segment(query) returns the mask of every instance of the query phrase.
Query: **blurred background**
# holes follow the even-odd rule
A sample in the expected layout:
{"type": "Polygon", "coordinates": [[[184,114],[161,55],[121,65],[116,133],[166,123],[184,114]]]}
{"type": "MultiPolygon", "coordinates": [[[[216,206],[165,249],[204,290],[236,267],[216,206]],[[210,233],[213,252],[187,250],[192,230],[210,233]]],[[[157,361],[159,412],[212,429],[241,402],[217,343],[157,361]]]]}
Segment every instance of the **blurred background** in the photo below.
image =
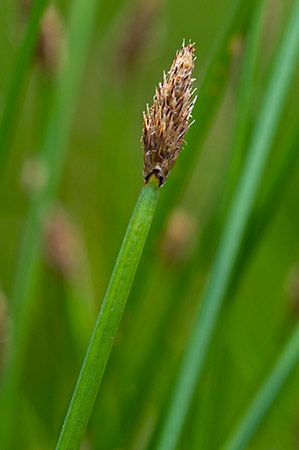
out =
{"type": "MultiPolygon", "coordinates": [[[[142,113],[147,102],[151,105],[154,91],[185,38],[196,42],[195,78],[199,96],[192,115],[196,121],[186,136],[187,142],[165,186],[161,190],[158,208],[103,380],[82,449],[147,449],[155,446],[202,295],[211,270],[231,200],[238,185],[238,181],[265,94],[274,71],[278,51],[292,15],[294,0],[211,0],[207,2],[195,0],[117,0],[113,2],[65,0],[34,2],[27,0],[0,1],[0,91],[2,126],[0,134],[0,369],[2,373],[2,429],[8,449],[54,449],[107,285],[134,205],[142,185],[143,152],[141,147],[142,113]]],[[[287,87],[262,181],[247,224],[203,370],[179,442],[178,449],[218,449],[241,418],[262,383],[266,379],[298,321],[299,308],[298,107],[298,59],[287,87]]],[[[246,449],[299,449],[299,365],[290,373],[246,449]]]]}

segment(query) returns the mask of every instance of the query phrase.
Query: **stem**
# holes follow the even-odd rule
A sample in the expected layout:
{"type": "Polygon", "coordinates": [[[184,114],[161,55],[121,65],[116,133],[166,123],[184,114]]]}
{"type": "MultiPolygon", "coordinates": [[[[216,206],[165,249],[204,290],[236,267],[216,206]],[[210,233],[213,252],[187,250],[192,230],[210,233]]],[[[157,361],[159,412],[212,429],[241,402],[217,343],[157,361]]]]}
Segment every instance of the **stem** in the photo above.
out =
{"type": "Polygon", "coordinates": [[[284,383],[287,377],[298,362],[299,352],[299,325],[298,323],[272,371],[252,402],[236,429],[227,442],[221,449],[224,450],[241,450],[245,447],[264,416],[269,407],[284,383]]]}
{"type": "Polygon", "coordinates": [[[61,433],[56,450],[79,450],[101,382],[119,324],[142,252],[159,196],[158,181],[154,175],[147,184],[143,187],[133,213],[111,277],[104,301],[101,308],[82,368],[61,433]]]}

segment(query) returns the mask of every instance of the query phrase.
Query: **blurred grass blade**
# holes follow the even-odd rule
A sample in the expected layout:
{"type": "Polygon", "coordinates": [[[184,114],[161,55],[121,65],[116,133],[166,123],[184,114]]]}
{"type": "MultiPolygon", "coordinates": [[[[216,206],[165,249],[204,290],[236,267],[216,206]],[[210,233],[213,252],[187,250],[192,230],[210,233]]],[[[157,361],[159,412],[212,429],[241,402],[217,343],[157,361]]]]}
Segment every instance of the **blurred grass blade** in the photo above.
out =
{"type": "Polygon", "coordinates": [[[158,206],[157,215],[157,221],[153,221],[153,230],[161,229],[161,222],[164,222],[168,215],[170,210],[179,202],[185,190],[197,161],[199,153],[201,149],[226,88],[230,73],[230,69],[233,56],[229,49],[229,44],[234,35],[239,35],[243,36],[247,31],[257,0],[245,2],[241,0],[234,0],[231,4],[220,29],[212,49],[210,58],[207,63],[199,80],[198,95],[196,106],[193,112],[193,116],[195,120],[195,126],[190,129],[188,137],[188,148],[180,156],[180,164],[174,171],[171,178],[165,187],[165,193],[158,206]],[[193,151],[188,151],[190,147],[193,151]]]}
{"type": "Polygon", "coordinates": [[[26,349],[31,322],[32,311],[34,310],[34,297],[33,292],[37,277],[39,266],[38,255],[41,238],[43,218],[58,185],[64,162],[70,130],[72,116],[74,111],[90,42],[96,19],[99,2],[95,0],[85,1],[83,6],[81,0],[74,0],[71,5],[68,26],[68,59],[55,87],[52,105],[41,154],[41,165],[46,171],[48,178],[43,187],[35,193],[30,206],[22,245],[19,257],[12,296],[12,310],[15,332],[7,352],[9,355],[4,372],[2,404],[0,443],[0,448],[9,448],[7,443],[11,438],[13,430],[13,420],[21,377],[23,364],[26,357],[26,349]]]}
{"type": "Polygon", "coordinates": [[[248,135],[252,104],[252,99],[256,88],[255,83],[255,77],[259,53],[259,45],[263,28],[264,13],[266,2],[262,0],[257,3],[256,11],[253,16],[251,26],[246,39],[246,45],[242,69],[238,100],[237,114],[235,131],[230,160],[228,179],[226,188],[228,200],[233,190],[244,161],[246,146],[246,139],[248,135]]]}
{"type": "MultiPolygon", "coordinates": [[[[264,184],[260,188],[258,197],[259,203],[254,209],[249,220],[241,247],[229,285],[225,299],[231,301],[235,295],[240,280],[262,237],[265,233],[268,226],[273,222],[273,218],[281,208],[280,207],[282,198],[293,177],[294,173],[298,167],[297,164],[299,157],[298,149],[299,127],[299,118],[296,118],[291,125],[285,137],[279,145],[276,151],[280,157],[273,168],[268,185],[268,189],[265,189],[264,184]]],[[[212,430],[216,429],[220,430],[223,419],[223,412],[217,399],[223,395],[223,386],[221,382],[221,374],[216,375],[216,388],[212,388],[212,395],[216,402],[211,402],[210,395],[208,402],[208,409],[212,403],[213,410],[210,415],[210,421],[208,426],[210,430],[210,436],[213,435],[212,430]],[[215,421],[215,416],[219,419],[215,421]]],[[[202,444],[202,438],[198,431],[198,425],[195,421],[194,434],[199,440],[205,449],[205,442],[202,444]]],[[[226,324],[221,322],[221,327],[224,331],[226,324]]],[[[202,429],[206,428],[201,423],[202,429]]],[[[188,286],[188,278],[185,282],[188,286]]],[[[279,355],[277,350],[277,360],[279,355]]]]}
{"type": "Polygon", "coordinates": [[[296,363],[298,363],[299,357],[299,324],[298,324],[286,345],[275,366],[267,379],[259,391],[240,422],[236,429],[226,443],[220,448],[223,450],[240,450],[244,449],[265,415],[271,404],[279,392],[296,363]]]}
{"type": "Polygon", "coordinates": [[[142,252],[159,196],[158,180],[155,176],[152,183],[143,187],[131,219],[116,262],[106,294],[90,343],[63,427],[56,450],[76,450],[80,448],[85,431],[107,363],[118,327],[136,271],[142,252]]]}
{"type": "Polygon", "coordinates": [[[230,206],[224,230],[207,287],[190,341],[184,357],[178,379],[158,446],[159,450],[167,450],[174,449],[177,445],[187,413],[191,403],[194,390],[202,370],[208,348],[222,302],[228,287],[230,278],[243,237],[247,221],[254,203],[267,161],[274,136],[294,69],[299,47],[299,1],[297,0],[287,25],[287,29],[278,52],[270,79],[265,94],[264,100],[256,122],[244,167],[230,206]]]}
{"type": "Polygon", "coordinates": [[[6,96],[4,97],[3,110],[0,127],[0,179],[1,181],[5,165],[6,160],[10,150],[11,142],[15,130],[18,117],[21,96],[27,74],[36,45],[38,38],[40,21],[46,6],[50,0],[35,0],[31,9],[23,41],[16,54],[11,73],[9,76],[6,96]]]}
{"type": "Polygon", "coordinates": [[[228,295],[230,296],[236,288],[244,270],[244,266],[247,264],[264,232],[268,225],[277,211],[277,206],[286,189],[289,184],[296,169],[299,157],[298,149],[299,129],[299,118],[298,116],[292,125],[285,139],[282,143],[280,152],[281,156],[276,164],[276,169],[272,174],[268,188],[265,188],[261,195],[259,202],[254,209],[248,222],[242,244],[236,261],[229,288],[228,295]]]}

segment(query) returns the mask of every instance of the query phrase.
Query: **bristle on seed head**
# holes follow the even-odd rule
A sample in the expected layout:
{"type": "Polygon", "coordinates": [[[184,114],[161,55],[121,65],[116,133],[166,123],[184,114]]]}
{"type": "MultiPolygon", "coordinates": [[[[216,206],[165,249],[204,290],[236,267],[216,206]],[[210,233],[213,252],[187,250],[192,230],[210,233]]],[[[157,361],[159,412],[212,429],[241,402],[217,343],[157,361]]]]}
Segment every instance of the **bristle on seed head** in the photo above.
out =
{"type": "Polygon", "coordinates": [[[160,179],[160,187],[164,184],[179,155],[186,134],[191,124],[189,120],[191,116],[192,110],[196,99],[192,99],[194,94],[192,73],[194,68],[194,43],[189,42],[186,47],[183,40],[182,48],[177,52],[170,70],[167,75],[163,73],[163,80],[156,89],[156,93],[154,97],[154,104],[150,109],[147,104],[146,112],[143,113],[144,119],[144,125],[143,134],[141,139],[144,145],[144,168],[143,175],[146,182],[148,181],[151,175],[155,174],[160,179]]]}

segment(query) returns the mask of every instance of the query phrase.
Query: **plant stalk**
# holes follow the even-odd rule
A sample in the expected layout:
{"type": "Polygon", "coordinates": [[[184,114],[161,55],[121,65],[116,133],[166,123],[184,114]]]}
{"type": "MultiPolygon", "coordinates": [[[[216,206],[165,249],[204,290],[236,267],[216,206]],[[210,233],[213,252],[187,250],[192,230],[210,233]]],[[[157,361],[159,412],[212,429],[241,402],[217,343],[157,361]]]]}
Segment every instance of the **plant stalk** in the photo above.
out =
{"type": "Polygon", "coordinates": [[[130,221],[110,281],[94,330],[88,349],[62,430],[56,450],[74,450],[79,449],[86,429],[101,382],[114,340],[126,303],[127,299],[142,252],[155,210],[159,195],[159,183],[156,177],[152,176],[148,184],[143,187],[130,221]]]}

